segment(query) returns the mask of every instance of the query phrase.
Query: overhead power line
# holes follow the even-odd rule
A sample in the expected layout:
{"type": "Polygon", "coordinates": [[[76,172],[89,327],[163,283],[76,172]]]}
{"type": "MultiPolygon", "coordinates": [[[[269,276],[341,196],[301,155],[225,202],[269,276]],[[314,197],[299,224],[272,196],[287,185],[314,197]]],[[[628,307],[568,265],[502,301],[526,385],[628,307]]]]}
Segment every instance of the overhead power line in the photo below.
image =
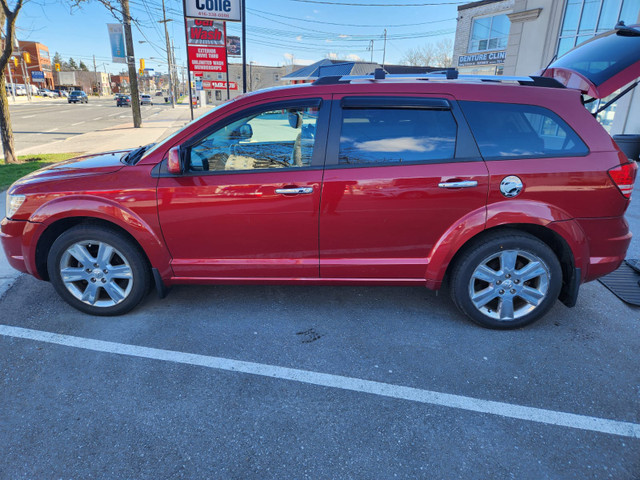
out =
{"type": "Polygon", "coordinates": [[[418,7],[431,6],[454,5],[460,5],[469,2],[461,1],[432,3],[419,3],[401,4],[397,3],[387,4],[356,3],[338,2],[333,2],[321,0],[289,0],[295,2],[341,6],[371,7],[418,7]]]}
{"type": "Polygon", "coordinates": [[[366,28],[371,27],[376,27],[397,28],[411,26],[415,26],[439,23],[455,20],[455,17],[444,19],[424,22],[401,24],[391,24],[387,23],[381,24],[353,24],[330,22],[292,17],[272,13],[251,8],[247,8],[248,11],[255,12],[276,17],[299,21],[305,22],[339,26],[356,27],[366,28]]]}

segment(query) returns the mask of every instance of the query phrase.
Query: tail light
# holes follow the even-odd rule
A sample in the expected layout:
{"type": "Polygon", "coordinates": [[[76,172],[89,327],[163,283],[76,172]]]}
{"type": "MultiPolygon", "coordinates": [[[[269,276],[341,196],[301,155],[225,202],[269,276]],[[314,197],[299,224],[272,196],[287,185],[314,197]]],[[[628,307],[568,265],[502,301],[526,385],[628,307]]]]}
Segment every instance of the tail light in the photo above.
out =
{"type": "Polygon", "coordinates": [[[608,170],[608,173],[610,177],[625,198],[631,198],[637,171],[637,167],[634,161],[633,163],[629,163],[623,164],[608,170]]]}

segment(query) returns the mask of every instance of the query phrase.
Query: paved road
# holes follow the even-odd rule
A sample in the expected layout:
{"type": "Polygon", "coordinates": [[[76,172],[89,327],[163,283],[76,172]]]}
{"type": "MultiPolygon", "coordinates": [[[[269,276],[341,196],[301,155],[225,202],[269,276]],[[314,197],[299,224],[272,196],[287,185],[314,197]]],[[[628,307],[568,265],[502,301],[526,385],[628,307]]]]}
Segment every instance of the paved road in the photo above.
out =
{"type": "MultiPolygon", "coordinates": [[[[31,147],[69,138],[69,137],[126,123],[132,123],[132,115],[130,107],[117,107],[112,97],[106,97],[102,99],[95,99],[91,97],[88,104],[70,104],[64,99],[35,103],[23,103],[10,106],[11,120],[15,137],[15,148],[19,152],[31,147]]],[[[171,107],[164,104],[141,107],[143,119],[151,119],[164,110],[171,107]]]]}

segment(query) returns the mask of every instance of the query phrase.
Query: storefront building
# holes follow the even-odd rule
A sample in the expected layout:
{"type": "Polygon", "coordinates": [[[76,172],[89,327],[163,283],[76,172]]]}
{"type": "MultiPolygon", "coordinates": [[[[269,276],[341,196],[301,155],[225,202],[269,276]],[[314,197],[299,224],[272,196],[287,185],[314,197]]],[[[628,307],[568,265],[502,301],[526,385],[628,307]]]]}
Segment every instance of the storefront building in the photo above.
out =
{"type": "MultiPolygon", "coordinates": [[[[621,19],[628,25],[640,23],[640,0],[484,0],[458,6],[458,23],[454,48],[454,65],[463,74],[510,75],[521,76],[534,74],[541,71],[553,60],[561,56],[574,47],[600,33],[613,29],[621,19]]],[[[640,89],[635,89],[599,115],[598,119],[611,134],[624,133],[640,133],[640,89]]]]}

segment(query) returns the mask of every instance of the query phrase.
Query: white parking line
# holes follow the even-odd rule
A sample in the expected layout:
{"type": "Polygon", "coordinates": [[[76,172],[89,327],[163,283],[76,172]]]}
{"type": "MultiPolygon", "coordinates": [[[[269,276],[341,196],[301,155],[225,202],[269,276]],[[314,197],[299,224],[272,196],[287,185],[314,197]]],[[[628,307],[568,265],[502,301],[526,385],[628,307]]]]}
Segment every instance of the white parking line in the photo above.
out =
{"type": "Polygon", "coordinates": [[[98,117],[94,119],[92,120],[94,121],[100,120],[104,117],[98,117]]]}
{"type": "Polygon", "coordinates": [[[634,438],[640,438],[640,424],[619,421],[487,400],[355,378],[277,366],[147,347],[111,342],[4,325],[0,325],[0,335],[8,337],[26,339],[87,350],[158,360],[286,380],[399,399],[516,419],[634,438]]]}
{"type": "Polygon", "coordinates": [[[79,122],[76,123],[70,125],[72,126],[74,126],[78,125],[86,123],[84,122],[86,121],[83,121],[79,122]]]}
{"type": "Polygon", "coordinates": [[[21,119],[27,119],[35,117],[37,115],[29,115],[25,116],[19,118],[21,119]]]}
{"type": "Polygon", "coordinates": [[[45,133],[55,132],[54,131],[60,130],[57,128],[52,128],[54,129],[46,130],[45,133]]]}

